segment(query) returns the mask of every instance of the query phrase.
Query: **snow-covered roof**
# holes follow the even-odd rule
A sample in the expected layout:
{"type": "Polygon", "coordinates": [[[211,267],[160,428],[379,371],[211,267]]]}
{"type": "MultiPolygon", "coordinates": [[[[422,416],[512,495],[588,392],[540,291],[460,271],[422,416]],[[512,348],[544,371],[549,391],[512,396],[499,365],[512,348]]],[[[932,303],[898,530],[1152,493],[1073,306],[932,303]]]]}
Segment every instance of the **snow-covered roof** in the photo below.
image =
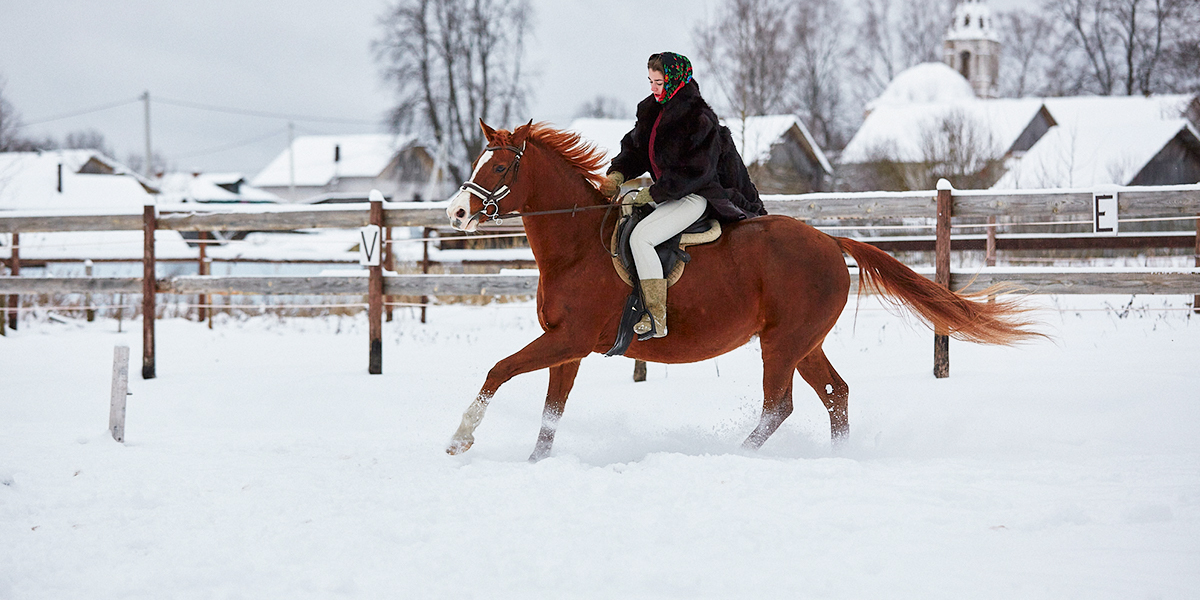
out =
{"type": "Polygon", "coordinates": [[[1180,132],[1200,138],[1186,119],[1154,120],[1134,120],[1111,122],[1099,126],[1082,115],[1059,117],[1059,124],[1051,129],[1025,155],[1008,160],[1005,173],[991,189],[1049,188],[1054,187],[1087,187],[1107,184],[1126,185],[1180,132]]]}
{"type": "Polygon", "coordinates": [[[746,166],[763,163],[769,160],[772,147],[783,140],[791,132],[799,136],[799,140],[811,153],[826,173],[833,173],[832,166],[801,120],[794,115],[767,115],[763,116],[747,117],[744,121],[740,119],[725,119],[721,122],[730,128],[734,142],[746,166]]]}
{"type": "MultiPolygon", "coordinates": [[[[722,123],[730,128],[735,145],[747,166],[769,159],[772,146],[781,141],[793,127],[803,143],[807,145],[816,159],[827,172],[832,173],[832,168],[828,160],[800,119],[793,115],[749,116],[745,121],[745,131],[743,136],[743,124],[741,119],[723,119],[722,123]]],[[[629,119],[579,118],[572,122],[568,129],[577,133],[606,152],[606,161],[610,162],[620,151],[620,140],[634,127],[636,120],[629,119]]]]}
{"type": "Polygon", "coordinates": [[[987,100],[977,99],[973,95],[967,99],[951,102],[881,103],[875,107],[843,151],[841,161],[848,164],[863,163],[884,157],[899,162],[919,162],[925,159],[922,141],[946,119],[958,115],[969,120],[980,134],[980,140],[988,143],[995,157],[1007,152],[1044,105],[1042,99],[1003,99],[987,100]]]}
{"type": "Polygon", "coordinates": [[[946,64],[939,62],[930,62],[916,65],[899,73],[888,85],[881,94],[866,105],[869,111],[886,104],[943,103],[963,102],[975,99],[976,95],[970,83],[962,75],[946,64]]]}
{"type": "Polygon", "coordinates": [[[202,174],[186,173],[169,173],[162,176],[158,182],[164,201],[169,203],[184,202],[211,202],[228,203],[251,202],[279,202],[282,200],[276,195],[245,183],[241,174],[231,173],[202,174]],[[233,192],[221,186],[235,184],[244,182],[237,186],[238,192],[233,192]]]}
{"type": "Polygon", "coordinates": [[[1196,98],[1192,95],[1182,94],[1166,94],[1149,96],[1085,96],[1046,98],[1042,100],[1056,120],[1073,119],[1087,126],[1103,128],[1106,124],[1118,122],[1159,121],[1184,118],[1191,102],[1196,98]]]}
{"type": "MultiPolygon", "coordinates": [[[[293,141],[295,186],[324,186],[335,178],[348,177],[364,177],[371,178],[379,176],[390,163],[397,153],[413,145],[417,139],[412,135],[370,134],[352,134],[348,135],[313,135],[296,137],[293,141]]],[[[251,184],[256,187],[278,187],[287,186],[291,183],[292,165],[293,160],[288,149],[284,150],[251,180],[251,184]]]]}
{"type": "Polygon", "coordinates": [[[1013,189],[1035,187],[1063,187],[1111,184],[1126,185],[1173,138],[1185,129],[1194,134],[1196,129],[1183,117],[1194,97],[1190,95],[1158,95],[1154,96],[1095,96],[1048,98],[1043,100],[1058,125],[1049,131],[1024,155],[1007,161],[1005,175],[994,185],[994,189],[1013,189]]]}
{"type": "Polygon", "coordinates": [[[88,208],[139,209],[154,198],[147,190],[154,187],[122,164],[94,150],[61,150],[55,151],[0,153],[0,210],[47,210],[88,208]],[[60,164],[62,175],[62,190],[60,193],[58,180],[60,164]]]}

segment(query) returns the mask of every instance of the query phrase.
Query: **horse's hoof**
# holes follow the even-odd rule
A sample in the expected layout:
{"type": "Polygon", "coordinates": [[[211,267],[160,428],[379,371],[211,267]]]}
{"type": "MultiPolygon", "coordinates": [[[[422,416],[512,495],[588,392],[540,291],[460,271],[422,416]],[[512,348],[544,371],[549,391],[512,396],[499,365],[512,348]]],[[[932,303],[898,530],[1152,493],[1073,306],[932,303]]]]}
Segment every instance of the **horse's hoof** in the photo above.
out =
{"type": "Polygon", "coordinates": [[[468,439],[464,440],[454,440],[446,449],[446,453],[450,455],[458,455],[464,453],[472,447],[473,443],[473,439],[468,439]]]}

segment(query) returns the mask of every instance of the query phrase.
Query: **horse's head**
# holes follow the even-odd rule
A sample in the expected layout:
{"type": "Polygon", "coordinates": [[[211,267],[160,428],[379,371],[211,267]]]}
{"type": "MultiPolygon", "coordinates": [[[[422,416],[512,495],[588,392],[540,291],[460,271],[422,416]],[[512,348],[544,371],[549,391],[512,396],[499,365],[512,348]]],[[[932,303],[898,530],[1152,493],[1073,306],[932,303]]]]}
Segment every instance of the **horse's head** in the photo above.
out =
{"type": "Polygon", "coordinates": [[[512,133],[504,130],[497,131],[485,124],[481,118],[480,124],[488,144],[474,164],[470,178],[452,198],[447,213],[451,226],[460,231],[474,232],[484,220],[498,220],[501,215],[518,212],[526,195],[526,186],[516,178],[533,122],[517,127],[512,133]]]}

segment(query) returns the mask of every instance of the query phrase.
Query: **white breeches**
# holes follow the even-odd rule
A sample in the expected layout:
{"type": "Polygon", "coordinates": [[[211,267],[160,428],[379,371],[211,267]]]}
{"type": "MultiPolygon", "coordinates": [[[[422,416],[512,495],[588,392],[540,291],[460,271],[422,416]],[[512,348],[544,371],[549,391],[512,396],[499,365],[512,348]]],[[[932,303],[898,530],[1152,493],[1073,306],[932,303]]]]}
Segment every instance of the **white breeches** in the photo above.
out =
{"type": "Polygon", "coordinates": [[[699,219],[704,213],[707,207],[707,199],[695,194],[690,194],[677,200],[661,204],[635,227],[630,237],[631,251],[640,279],[662,279],[664,276],[661,263],[654,248],[659,244],[671,238],[699,219]]]}

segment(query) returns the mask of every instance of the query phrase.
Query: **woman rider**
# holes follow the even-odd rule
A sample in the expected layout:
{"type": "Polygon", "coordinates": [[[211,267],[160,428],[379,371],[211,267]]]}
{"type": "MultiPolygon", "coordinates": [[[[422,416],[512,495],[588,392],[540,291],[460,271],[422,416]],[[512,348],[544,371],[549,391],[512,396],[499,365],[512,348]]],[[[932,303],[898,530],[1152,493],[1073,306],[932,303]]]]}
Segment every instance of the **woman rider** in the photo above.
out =
{"type": "Polygon", "coordinates": [[[648,73],[652,95],[638,104],[636,126],[621,140],[621,152],[611,163],[607,178],[599,190],[607,197],[613,197],[625,181],[636,178],[649,171],[654,183],[637,194],[633,204],[653,204],[656,208],[636,226],[631,235],[631,250],[649,314],[633,328],[640,335],[651,332],[657,337],[666,336],[666,282],[655,246],[673,237],[706,214],[725,223],[766,214],[759,196],[735,147],[729,129],[721,125],[715,113],[701,96],[698,84],[692,79],[692,66],[687,58],[676,53],[665,52],[649,56],[648,73]]]}

